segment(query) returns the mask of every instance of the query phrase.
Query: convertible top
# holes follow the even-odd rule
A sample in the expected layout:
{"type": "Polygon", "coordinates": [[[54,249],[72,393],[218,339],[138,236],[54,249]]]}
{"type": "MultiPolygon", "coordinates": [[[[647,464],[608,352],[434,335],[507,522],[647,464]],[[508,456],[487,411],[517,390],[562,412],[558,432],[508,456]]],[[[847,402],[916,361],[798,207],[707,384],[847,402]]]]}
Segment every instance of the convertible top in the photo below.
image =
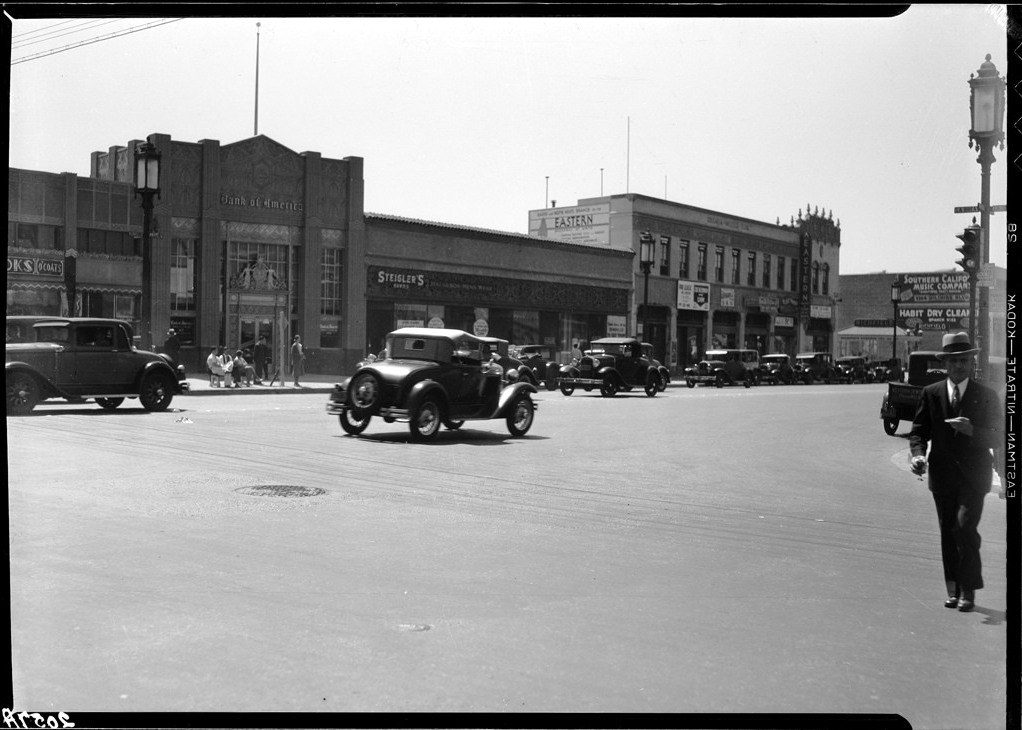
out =
{"type": "Polygon", "coordinates": [[[478,343],[484,341],[478,337],[462,330],[441,328],[405,327],[393,331],[387,336],[402,337],[413,337],[443,339],[451,341],[461,341],[468,340],[478,343]]]}

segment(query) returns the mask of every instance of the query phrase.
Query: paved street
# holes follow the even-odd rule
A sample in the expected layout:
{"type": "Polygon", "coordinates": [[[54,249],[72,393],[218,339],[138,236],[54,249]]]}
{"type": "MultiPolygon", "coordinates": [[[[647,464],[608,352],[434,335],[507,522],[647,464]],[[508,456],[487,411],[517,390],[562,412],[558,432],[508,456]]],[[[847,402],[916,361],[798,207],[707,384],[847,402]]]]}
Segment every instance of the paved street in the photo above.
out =
{"type": "Polygon", "coordinates": [[[184,396],[167,413],[148,414],[131,401],[112,413],[91,405],[43,404],[28,418],[7,419],[15,706],[45,712],[154,711],[511,711],[741,713],[898,713],[916,728],[1003,728],[1005,679],[1005,502],[989,494],[981,527],[986,584],[971,615],[945,609],[935,512],[926,486],[907,471],[907,425],[894,437],[885,436],[878,415],[883,385],[687,389],[676,385],[660,396],[539,393],[536,423],[525,439],[511,439],[502,421],[473,422],[428,444],[409,443],[407,424],[373,422],[362,436],[349,438],[325,412],[324,393],[184,396]]]}

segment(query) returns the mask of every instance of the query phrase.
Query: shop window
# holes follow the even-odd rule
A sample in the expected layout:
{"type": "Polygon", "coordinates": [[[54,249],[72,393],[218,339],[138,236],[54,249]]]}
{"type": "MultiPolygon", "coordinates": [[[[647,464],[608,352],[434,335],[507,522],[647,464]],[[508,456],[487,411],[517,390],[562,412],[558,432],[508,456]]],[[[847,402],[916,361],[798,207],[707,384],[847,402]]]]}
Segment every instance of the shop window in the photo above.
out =
{"type": "Polygon", "coordinates": [[[176,311],[195,309],[196,270],[195,252],[197,247],[197,240],[174,238],[172,242],[170,267],[170,309],[176,311]]]}
{"type": "Polygon", "coordinates": [[[342,275],[343,271],[342,258],[343,250],[335,248],[323,248],[321,255],[321,285],[320,289],[321,315],[341,315],[343,306],[342,291],[342,275]]]}
{"type": "Polygon", "coordinates": [[[113,256],[123,256],[128,257],[141,255],[141,239],[135,239],[129,233],[120,231],[110,231],[98,229],[78,228],[78,235],[77,248],[80,253],[113,256]]]}
{"type": "Polygon", "coordinates": [[[320,322],[320,348],[341,348],[340,333],[340,324],[339,320],[332,320],[322,319],[320,322]]]}

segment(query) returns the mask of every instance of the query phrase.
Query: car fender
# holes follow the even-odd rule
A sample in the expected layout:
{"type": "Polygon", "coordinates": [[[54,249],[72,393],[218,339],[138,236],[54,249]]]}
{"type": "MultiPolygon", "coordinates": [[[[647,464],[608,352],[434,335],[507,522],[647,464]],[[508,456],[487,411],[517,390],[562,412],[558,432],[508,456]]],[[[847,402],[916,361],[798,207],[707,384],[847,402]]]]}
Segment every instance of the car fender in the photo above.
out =
{"type": "Polygon", "coordinates": [[[560,368],[559,373],[561,377],[575,378],[579,376],[579,370],[575,366],[567,365],[560,368]]]}
{"type": "Polygon", "coordinates": [[[177,372],[164,360],[154,360],[146,363],[136,378],[135,385],[136,390],[140,388],[143,380],[151,374],[159,372],[168,375],[173,381],[176,391],[180,393],[180,379],[182,376],[177,372]]]}
{"type": "Polygon", "coordinates": [[[890,418],[897,417],[897,410],[891,407],[889,401],[889,395],[885,394],[883,397],[880,413],[880,418],[890,418]]]}
{"type": "Polygon", "coordinates": [[[407,409],[409,413],[413,413],[428,396],[435,396],[445,414],[448,409],[448,399],[446,391],[438,382],[431,380],[423,380],[414,384],[409,392],[407,399],[407,409]]]}
{"type": "Polygon", "coordinates": [[[538,393],[538,389],[530,383],[520,382],[513,385],[509,385],[502,390],[500,394],[497,409],[493,417],[498,418],[506,416],[514,402],[524,393],[532,394],[538,393]]]}
{"type": "Polygon", "coordinates": [[[36,368],[27,363],[15,361],[11,362],[5,364],[5,374],[8,376],[15,373],[26,373],[32,376],[39,385],[41,394],[48,397],[72,398],[72,396],[55,385],[50,379],[36,368]]]}
{"type": "MultiPolygon", "coordinates": [[[[617,369],[611,366],[604,366],[597,371],[601,379],[605,378],[609,374],[613,378],[615,383],[620,387],[626,384],[617,369]]],[[[645,376],[643,376],[643,382],[645,382],[645,376]]]]}

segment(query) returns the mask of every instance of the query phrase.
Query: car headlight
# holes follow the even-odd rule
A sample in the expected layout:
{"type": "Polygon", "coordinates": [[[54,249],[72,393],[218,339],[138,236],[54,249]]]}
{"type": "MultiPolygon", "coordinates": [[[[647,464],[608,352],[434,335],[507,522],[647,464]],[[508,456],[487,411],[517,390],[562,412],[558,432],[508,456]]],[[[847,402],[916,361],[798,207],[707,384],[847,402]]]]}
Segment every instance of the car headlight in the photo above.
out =
{"type": "Polygon", "coordinates": [[[518,379],[519,375],[518,369],[512,368],[507,370],[506,376],[508,381],[515,381],[518,379]]]}

